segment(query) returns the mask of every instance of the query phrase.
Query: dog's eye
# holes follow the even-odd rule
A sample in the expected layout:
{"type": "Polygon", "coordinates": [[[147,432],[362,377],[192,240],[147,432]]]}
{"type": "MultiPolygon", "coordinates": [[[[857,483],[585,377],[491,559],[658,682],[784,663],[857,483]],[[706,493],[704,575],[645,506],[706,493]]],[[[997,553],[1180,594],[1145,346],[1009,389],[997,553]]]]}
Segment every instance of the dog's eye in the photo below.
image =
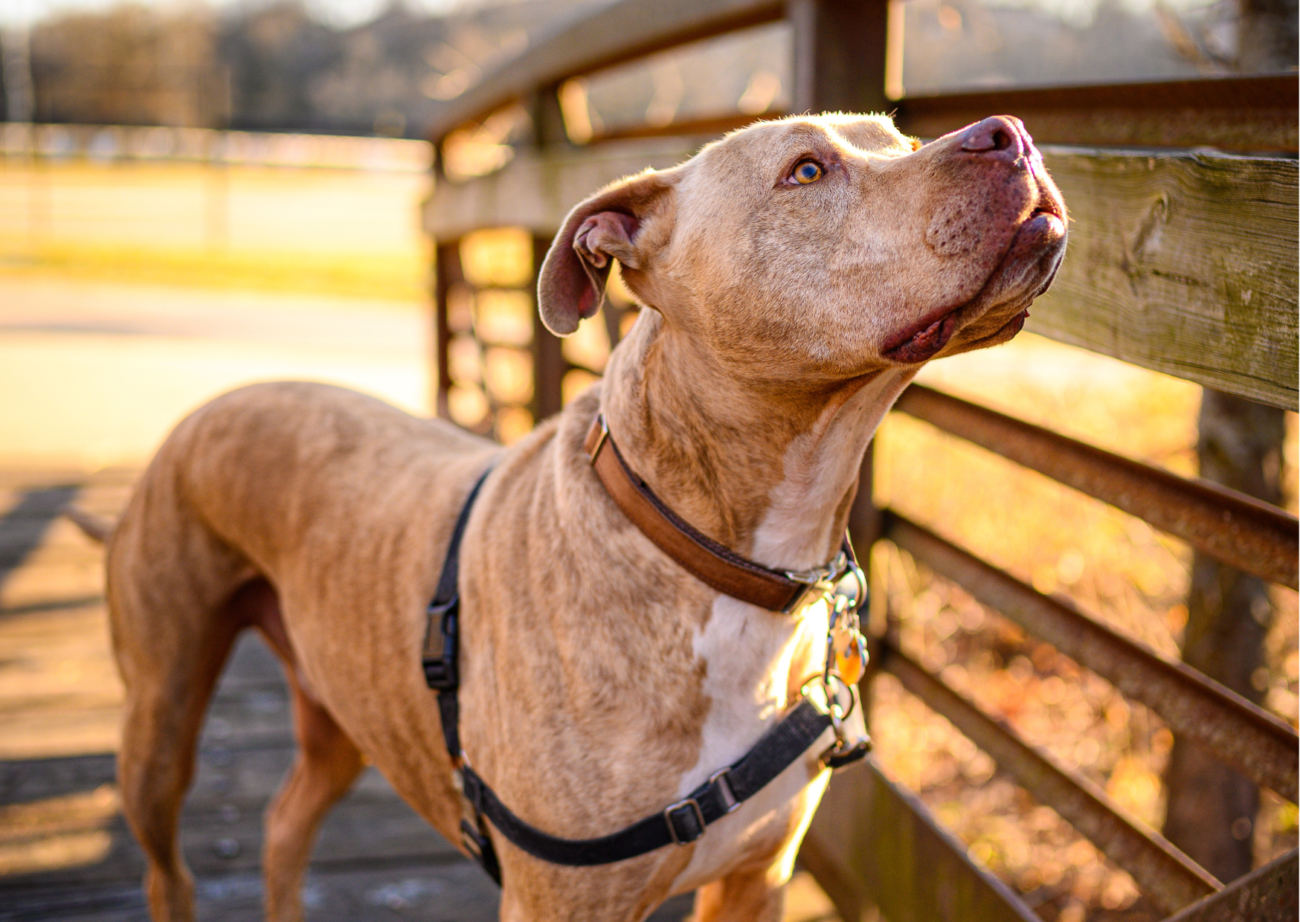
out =
{"type": "Polygon", "coordinates": [[[809,184],[818,181],[824,174],[823,168],[817,163],[813,161],[804,161],[796,166],[792,175],[796,182],[803,184],[809,184]]]}

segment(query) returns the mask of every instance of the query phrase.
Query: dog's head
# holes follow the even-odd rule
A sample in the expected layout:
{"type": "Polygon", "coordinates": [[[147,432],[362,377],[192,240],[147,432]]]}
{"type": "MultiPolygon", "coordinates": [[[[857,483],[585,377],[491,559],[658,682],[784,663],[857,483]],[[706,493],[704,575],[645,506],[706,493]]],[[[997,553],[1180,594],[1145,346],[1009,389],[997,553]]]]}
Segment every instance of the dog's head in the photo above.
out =
{"type": "Polygon", "coordinates": [[[546,326],[565,336],[599,308],[612,259],[618,259],[629,288],[668,323],[704,343],[741,377],[841,379],[1007,341],[1021,329],[1031,301],[1049,287],[1066,246],[1066,208],[1027,132],[1017,119],[997,115],[921,146],[880,116],[826,115],[760,123],[733,133],[672,170],[652,171],[617,182],[576,207],[565,221],[540,273],[539,304],[546,326]]]}

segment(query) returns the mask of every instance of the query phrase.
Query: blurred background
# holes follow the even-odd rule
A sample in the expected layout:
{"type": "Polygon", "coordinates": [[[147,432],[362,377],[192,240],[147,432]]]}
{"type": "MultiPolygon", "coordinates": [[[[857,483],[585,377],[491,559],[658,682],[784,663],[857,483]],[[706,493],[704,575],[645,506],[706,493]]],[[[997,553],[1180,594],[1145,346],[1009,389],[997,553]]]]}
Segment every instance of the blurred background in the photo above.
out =
{"type": "MultiPolygon", "coordinates": [[[[436,181],[461,181],[501,169],[536,125],[525,106],[508,106],[445,137],[437,175],[429,126],[487,74],[557,27],[605,5],[606,0],[319,0],[276,2],[2,0],[0,7],[0,745],[0,918],[140,918],[137,865],[116,810],[110,772],[121,699],[103,620],[100,555],[55,514],[68,500],[111,513],[169,429],[189,410],[235,385],[277,378],[319,379],[361,389],[420,415],[434,412],[440,374],[447,384],[442,410],[458,423],[512,443],[535,423],[531,282],[536,256],[529,231],[510,227],[465,235],[448,299],[447,368],[437,369],[432,301],[435,250],[421,216],[436,181]]],[[[1185,640],[1193,550],[1137,520],[897,413],[880,430],[875,457],[877,503],[932,522],[1046,593],[1066,592],[1109,625],[1176,660],[1185,640]]],[[[910,0],[891,4],[889,95],[1192,78],[1294,68],[1295,6],[1274,21],[1236,0],[910,0]],[[1272,35],[1290,32],[1290,58],[1279,66],[1272,35]]],[[[912,656],[1083,775],[1148,828],[1165,827],[1172,734],[1158,717],[891,546],[879,545],[873,563],[876,590],[912,656]]],[[[873,731],[881,767],[919,796],[981,863],[1029,900],[1044,920],[1162,919],[1126,872],[1002,773],[988,756],[887,674],[874,682],[873,731]]],[[[1184,476],[1195,476],[1202,387],[1033,335],[1033,322],[1010,346],[939,362],[921,375],[925,383],[1184,476]]],[[[571,145],[794,110],[793,28],[781,21],[730,33],[568,80],[558,90],[564,136],[571,145]]],[[[289,757],[287,704],[266,654],[244,644],[209,721],[187,846],[215,918],[255,918],[257,815],[289,757]]],[[[496,897],[406,819],[381,780],[369,775],[325,832],[307,902],[324,917],[478,918],[496,897]],[[430,884],[425,867],[450,868],[430,884]]],[[[1294,727],[1299,676],[1296,592],[1272,585],[1253,614],[1261,633],[1249,696],[1294,727]]],[[[615,280],[611,322],[592,322],[563,344],[565,402],[593,381],[636,308],[615,280]]],[[[1249,869],[1296,847],[1297,808],[1265,789],[1258,809],[1230,828],[1249,869]]],[[[1282,506],[1296,512],[1296,418],[1286,412],[1264,460],[1282,506]]],[[[810,876],[800,872],[786,915],[790,921],[839,918],[810,876]]]]}
{"type": "MultiPolygon", "coordinates": [[[[430,186],[431,148],[424,134],[435,111],[556,24],[600,6],[600,0],[223,2],[112,3],[107,0],[7,0],[0,8],[3,49],[0,142],[0,306],[3,393],[23,396],[0,405],[0,466],[140,466],[169,426],[187,409],[248,376],[326,376],[366,388],[415,411],[429,411],[430,387],[424,311],[431,259],[417,215],[430,186]],[[340,326],[340,315],[367,317],[364,347],[340,326]],[[320,312],[316,323],[299,323],[302,310],[320,312]],[[88,394],[73,370],[98,382],[88,394]]],[[[952,0],[914,0],[898,6],[903,49],[893,95],[961,88],[1163,79],[1253,69],[1239,54],[1237,0],[952,0]]],[[[776,22],[566,82],[561,94],[567,133],[579,144],[636,125],[662,129],[734,111],[757,116],[791,109],[791,26],[776,22]]],[[[448,140],[444,169],[453,180],[497,169],[530,125],[518,106],[448,140]]],[[[459,421],[472,423],[481,403],[458,392],[459,421]]],[[[517,437],[530,424],[515,418],[508,434],[517,437]]]]}

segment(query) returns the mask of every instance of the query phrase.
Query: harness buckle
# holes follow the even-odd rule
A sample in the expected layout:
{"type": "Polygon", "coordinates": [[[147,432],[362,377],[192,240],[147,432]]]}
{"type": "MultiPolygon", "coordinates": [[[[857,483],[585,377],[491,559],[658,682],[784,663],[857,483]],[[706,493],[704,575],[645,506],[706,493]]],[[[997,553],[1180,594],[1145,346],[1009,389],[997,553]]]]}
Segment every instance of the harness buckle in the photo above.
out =
{"type": "Polygon", "coordinates": [[[484,832],[476,828],[467,819],[462,819],[460,826],[462,844],[472,857],[497,884],[501,885],[501,871],[499,861],[491,841],[484,832]]]}
{"type": "Polygon", "coordinates": [[[706,824],[701,807],[695,798],[690,797],[669,806],[663,812],[672,840],[677,846],[685,846],[699,839],[705,832],[706,824]],[[693,819],[695,823],[694,827],[680,830],[677,824],[679,818],[688,823],[693,819]]]}
{"type": "Polygon", "coordinates": [[[458,650],[458,615],[459,599],[457,595],[445,603],[431,603],[428,609],[428,621],[422,663],[427,685],[432,689],[440,691],[455,691],[458,686],[457,654],[458,650]]]}

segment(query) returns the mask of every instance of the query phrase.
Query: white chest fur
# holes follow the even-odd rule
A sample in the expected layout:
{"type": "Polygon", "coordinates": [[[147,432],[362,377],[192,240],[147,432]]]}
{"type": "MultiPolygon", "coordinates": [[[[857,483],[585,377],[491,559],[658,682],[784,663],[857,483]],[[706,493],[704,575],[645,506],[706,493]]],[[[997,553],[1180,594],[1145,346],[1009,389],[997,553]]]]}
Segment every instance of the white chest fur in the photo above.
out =
{"type": "MultiPolygon", "coordinates": [[[[677,795],[684,796],[714,772],[743,757],[766,728],[777,722],[786,705],[791,673],[816,673],[815,653],[826,630],[824,608],[802,619],[770,613],[722,595],[715,602],[710,620],[695,642],[696,655],[709,664],[704,688],[711,700],[698,763],[682,776],[677,795]]],[[[807,824],[826,784],[816,758],[824,746],[818,743],[755,796],[711,826],[695,846],[691,862],[674,884],[674,892],[684,892],[726,873],[737,862],[756,853],[776,851],[789,840],[796,827],[807,824]]],[[[784,879],[790,873],[788,868],[772,870],[784,879]]],[[[787,860],[777,864],[793,862],[793,848],[787,860]]],[[[793,837],[795,847],[802,835],[793,837]]]]}
{"type": "MultiPolygon", "coordinates": [[[[714,772],[742,757],[790,704],[791,687],[821,671],[828,614],[822,605],[809,606],[798,616],[774,614],[725,596],[717,597],[708,624],[695,636],[695,655],[707,663],[705,690],[711,700],[697,764],[682,776],[677,795],[683,797],[714,772]]],[[[819,565],[828,557],[829,515],[856,477],[856,468],[877,425],[911,375],[884,374],[863,388],[790,446],[784,458],[784,477],[771,496],[768,511],[755,536],[753,557],[769,565],[804,567],[819,565]]],[[[818,756],[831,740],[830,731],[800,759],[734,812],[713,823],[697,843],[690,863],[674,882],[673,892],[684,892],[727,873],[743,861],[771,854],[770,882],[777,885],[789,878],[797,849],[830,777],[819,767],[818,756]]]]}

